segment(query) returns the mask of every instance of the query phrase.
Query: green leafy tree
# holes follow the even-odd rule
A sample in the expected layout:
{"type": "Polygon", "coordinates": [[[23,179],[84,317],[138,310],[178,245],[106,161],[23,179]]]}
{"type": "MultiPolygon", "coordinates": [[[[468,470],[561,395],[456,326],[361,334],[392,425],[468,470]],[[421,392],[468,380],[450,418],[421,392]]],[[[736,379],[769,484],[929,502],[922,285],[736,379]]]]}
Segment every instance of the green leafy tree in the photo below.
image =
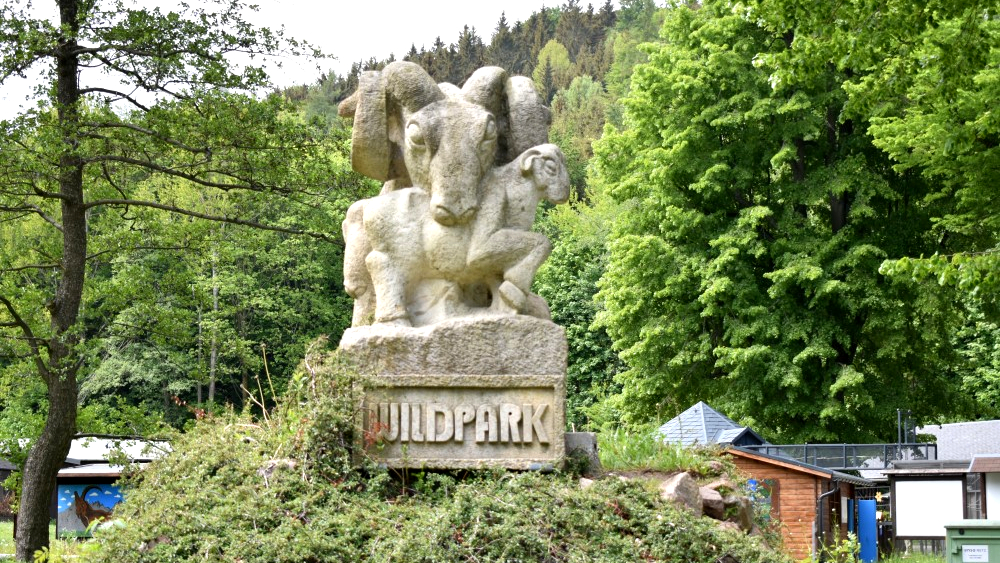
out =
{"type": "Polygon", "coordinates": [[[533,13],[520,28],[515,25],[515,35],[517,39],[517,44],[528,47],[528,59],[531,63],[529,68],[523,69],[526,75],[532,72],[536,65],[536,61],[540,61],[539,54],[549,41],[553,39],[558,21],[559,13],[557,8],[547,8],[543,7],[540,11],[533,13]]]}
{"type": "Polygon", "coordinates": [[[634,2],[623,2],[614,29],[608,33],[604,44],[603,83],[612,102],[606,117],[608,122],[619,130],[623,125],[623,108],[619,101],[628,93],[632,72],[635,65],[646,61],[647,53],[640,49],[639,45],[656,39],[668,9],[657,9],[652,0],[642,0],[634,2]]]}
{"type": "Polygon", "coordinates": [[[553,116],[550,131],[551,140],[560,146],[566,155],[570,172],[570,179],[580,200],[585,200],[586,172],[586,164],[593,155],[592,142],[600,137],[603,130],[608,103],[608,99],[601,85],[589,76],[578,76],[573,79],[568,88],[559,91],[553,99],[551,106],[553,116]]]}
{"type": "Polygon", "coordinates": [[[932,211],[918,203],[930,190],[921,177],[894,170],[887,156],[869,141],[866,122],[843,117],[846,73],[826,64],[808,68],[792,86],[759,69],[769,60],[787,55],[791,38],[776,33],[725,2],[705,2],[701,7],[669,9],[660,42],[647,48],[649,62],[636,66],[626,104],[625,130],[605,136],[596,149],[599,174],[623,209],[615,222],[607,268],[599,287],[605,307],[599,318],[629,368],[618,376],[624,392],[613,401],[630,423],[666,418],[695,401],[707,400],[776,440],[871,440],[890,435],[895,408],[910,408],[920,419],[954,413],[964,408],[950,337],[962,320],[946,298],[927,284],[887,280],[876,272],[882,260],[929,251],[937,241],[930,233],[932,211]]]}
{"type": "Polygon", "coordinates": [[[763,0],[746,3],[748,14],[777,34],[791,38],[788,51],[762,59],[762,68],[792,87],[813,69],[834,65],[844,71],[845,116],[871,122],[868,130],[874,145],[886,152],[898,173],[922,177],[931,187],[917,204],[931,209],[932,232],[937,244],[923,252],[884,261],[880,270],[886,276],[923,282],[934,281],[951,297],[952,306],[967,311],[969,319],[955,341],[971,369],[962,379],[979,390],[972,394],[981,399],[980,408],[995,408],[995,402],[980,390],[992,387],[988,366],[994,363],[986,347],[974,345],[969,334],[999,321],[997,296],[1000,285],[1000,213],[995,203],[1000,157],[1000,124],[992,114],[1000,83],[998,42],[1000,3],[993,1],[915,3],[899,0],[882,3],[858,3],[835,10],[826,5],[810,11],[795,11],[795,1],[763,0]]]}
{"type": "Polygon", "coordinates": [[[931,257],[910,256],[885,262],[883,273],[921,279],[930,275],[959,296],[975,292],[977,298],[995,299],[1000,283],[1000,213],[995,203],[1000,161],[1000,122],[993,111],[1000,89],[1000,51],[997,47],[1000,34],[1000,4],[994,0],[980,0],[964,2],[893,0],[886,2],[862,2],[840,7],[825,5],[798,11],[799,2],[783,0],[756,0],[746,3],[748,17],[756,18],[773,32],[793,38],[789,50],[761,61],[775,79],[794,85],[806,71],[833,64],[844,70],[845,114],[870,121],[869,133],[874,143],[891,157],[895,171],[920,176],[936,187],[925,195],[922,204],[934,207],[934,232],[939,244],[927,252],[931,257]]]}
{"type": "Polygon", "coordinates": [[[555,29],[555,40],[565,47],[571,60],[575,61],[579,53],[586,51],[591,45],[590,17],[580,8],[579,0],[569,0],[560,7],[558,22],[555,29]]]}
{"type": "Polygon", "coordinates": [[[456,46],[456,56],[457,60],[456,65],[458,69],[453,78],[457,78],[454,84],[460,84],[476,70],[483,65],[486,48],[483,42],[474,29],[466,25],[460,34],[456,46]]]}
{"type": "Polygon", "coordinates": [[[552,312],[553,321],[565,328],[568,344],[567,389],[567,423],[575,427],[597,429],[614,422],[614,416],[603,411],[604,399],[619,392],[621,387],[613,380],[622,367],[606,331],[602,328],[593,326],[602,304],[593,298],[597,292],[597,282],[606,268],[608,231],[620,208],[597,186],[585,203],[577,201],[568,206],[559,206],[549,209],[539,225],[553,240],[553,252],[539,271],[533,289],[546,300],[552,312]]]}
{"type": "Polygon", "coordinates": [[[565,46],[553,39],[546,43],[543,49],[539,52],[536,65],[532,75],[536,87],[547,101],[551,101],[557,91],[567,87],[573,79],[574,66],[570,59],[569,54],[565,46]]]}
{"type": "Polygon", "coordinates": [[[24,467],[15,556],[25,562],[48,541],[48,505],[55,479],[77,427],[78,376],[101,325],[88,323],[91,304],[99,301],[98,286],[87,283],[109,267],[110,259],[123,249],[144,244],[140,234],[123,238],[121,228],[139,208],[295,233],[314,229],[323,209],[303,205],[302,210],[315,210],[306,220],[272,226],[241,215],[245,208],[233,207],[233,215],[213,215],[184,207],[184,195],[192,189],[228,192],[248,203],[286,196],[307,204],[310,187],[333,175],[315,131],[290,118],[284,101],[277,97],[261,100],[248,93],[268,85],[261,57],[284,49],[297,53],[302,47],[267,29],[255,29],[240,17],[245,5],[235,2],[180,7],[178,11],[130,8],[121,2],[58,1],[58,22],[34,18],[26,3],[6,3],[0,10],[0,81],[40,67],[50,81],[39,88],[40,105],[5,123],[0,156],[0,237],[4,241],[0,263],[0,329],[11,353],[32,363],[32,374],[45,383],[48,406],[45,425],[32,446],[24,467]],[[246,64],[232,62],[237,54],[246,64]]]}
{"type": "Polygon", "coordinates": [[[963,390],[975,399],[979,418],[996,418],[1000,413],[1000,324],[976,308],[971,308],[966,324],[955,334],[955,345],[961,359],[957,368],[961,374],[963,390]]]}
{"type": "Polygon", "coordinates": [[[489,65],[498,66],[513,74],[520,74],[522,68],[528,64],[527,55],[523,49],[518,48],[514,34],[509,25],[504,13],[502,13],[495,29],[490,43],[485,52],[484,62],[489,65]]]}

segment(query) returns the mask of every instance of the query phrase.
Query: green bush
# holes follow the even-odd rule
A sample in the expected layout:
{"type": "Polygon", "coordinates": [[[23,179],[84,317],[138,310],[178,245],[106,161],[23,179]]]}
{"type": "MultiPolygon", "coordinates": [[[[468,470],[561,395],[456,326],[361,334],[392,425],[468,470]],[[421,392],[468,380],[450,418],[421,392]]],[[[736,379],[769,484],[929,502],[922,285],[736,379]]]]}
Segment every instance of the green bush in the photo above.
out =
{"type": "Polygon", "coordinates": [[[711,521],[679,511],[639,483],[608,478],[583,489],[574,475],[498,471],[393,473],[352,456],[356,437],[354,426],[358,384],[333,356],[310,359],[294,380],[290,394],[263,422],[235,412],[210,418],[174,441],[174,452],[134,477],[118,512],[124,525],[97,533],[99,549],[85,556],[90,561],[155,563],[193,561],[290,562],[353,561],[461,562],[472,561],[663,561],[716,563],[728,555],[744,563],[785,561],[785,557],[768,550],[760,539],[724,530],[711,521]]]}

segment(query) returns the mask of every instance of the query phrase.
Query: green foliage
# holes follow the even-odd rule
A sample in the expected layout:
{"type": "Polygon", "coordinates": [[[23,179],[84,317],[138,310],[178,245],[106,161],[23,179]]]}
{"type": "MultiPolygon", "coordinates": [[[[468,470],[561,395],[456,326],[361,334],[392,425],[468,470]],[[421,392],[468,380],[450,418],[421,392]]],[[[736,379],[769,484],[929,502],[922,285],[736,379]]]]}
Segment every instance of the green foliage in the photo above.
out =
{"type": "MultiPolygon", "coordinates": [[[[165,251],[199,239],[171,238],[193,219],[336,241],[324,233],[330,206],[316,186],[326,186],[344,168],[331,149],[328,132],[294,115],[286,99],[256,95],[268,86],[266,62],[274,55],[299,55],[312,50],[267,28],[256,28],[245,21],[243,11],[253,9],[236,0],[180,5],[171,10],[127,6],[119,1],[58,0],[59,24],[37,17],[27,1],[8,2],[0,10],[0,84],[14,76],[36,71],[48,81],[37,87],[38,104],[0,125],[0,336],[3,368],[14,365],[19,373],[43,381],[49,401],[44,430],[33,443],[25,464],[18,526],[17,559],[26,560],[49,541],[45,532],[49,497],[60,463],[78,426],[79,375],[86,375],[101,354],[102,339],[131,332],[155,342],[155,329],[176,333],[186,316],[152,301],[162,295],[160,283],[174,291],[178,280],[170,264],[165,251]],[[144,262],[152,268],[138,294],[154,298],[137,303],[114,291],[113,270],[128,268],[120,261],[154,249],[165,252],[144,262]],[[115,335],[108,324],[137,322],[115,335]],[[276,218],[271,212],[281,208],[288,213],[276,218]]],[[[119,376],[156,355],[167,358],[185,343],[158,354],[124,349],[127,343],[114,342],[119,376]]],[[[222,339],[235,340],[218,317],[209,319],[213,378],[222,339]]],[[[190,368],[180,362],[152,375],[154,383],[190,368]]],[[[213,285],[213,313],[218,313],[218,287],[213,285]]]]}
{"type": "MultiPolygon", "coordinates": [[[[78,416],[78,429],[80,433],[154,437],[168,430],[159,406],[129,404],[123,397],[109,395],[81,407],[78,416]]],[[[8,443],[38,435],[43,428],[49,405],[42,382],[29,380],[21,383],[17,388],[2,394],[0,417],[0,441],[8,443]]]]}
{"type": "Polygon", "coordinates": [[[932,275],[958,302],[968,295],[995,302],[997,293],[998,247],[1000,240],[1000,215],[995,204],[1000,158],[1000,124],[993,109],[1000,87],[999,2],[991,1],[918,3],[898,0],[877,4],[858,3],[835,9],[831,6],[805,11],[788,9],[796,3],[782,0],[757,0],[747,3],[747,14],[776,32],[794,37],[789,51],[760,61],[776,80],[794,88],[823,65],[835,64],[844,71],[845,115],[870,122],[869,133],[874,145],[887,153],[896,171],[926,179],[935,189],[915,196],[932,211],[933,231],[939,246],[926,254],[912,253],[903,258],[890,258],[881,265],[884,275],[918,279],[932,275]]]}
{"type": "Polygon", "coordinates": [[[980,412],[980,418],[993,418],[1000,415],[1000,324],[994,319],[989,319],[982,311],[972,308],[967,315],[965,325],[956,333],[954,345],[961,359],[958,370],[961,375],[963,390],[975,399],[980,412]]]}
{"type": "Polygon", "coordinates": [[[945,563],[946,557],[930,554],[913,553],[909,554],[901,555],[897,553],[893,553],[888,557],[881,560],[887,563],[945,563]]]}
{"type": "Polygon", "coordinates": [[[884,261],[880,267],[880,271],[883,275],[905,279],[908,278],[918,282],[933,280],[946,291],[953,293],[957,299],[969,298],[981,302],[995,310],[1000,303],[997,298],[1000,287],[1000,254],[994,249],[984,252],[958,252],[950,256],[935,254],[929,257],[912,258],[908,257],[884,261]]]}
{"type": "Polygon", "coordinates": [[[587,205],[579,202],[550,209],[538,226],[550,236],[554,248],[547,262],[540,268],[533,289],[549,303],[554,322],[565,328],[568,344],[567,389],[567,423],[573,427],[597,429],[616,420],[616,416],[609,416],[595,410],[603,397],[617,393],[621,389],[614,383],[614,376],[622,367],[605,329],[592,326],[601,306],[594,298],[598,280],[604,270],[607,254],[605,246],[609,227],[619,208],[601,192],[591,192],[587,205]]]}
{"type": "Polygon", "coordinates": [[[686,447],[679,444],[665,442],[656,427],[648,427],[636,430],[620,429],[602,431],[598,435],[598,446],[602,467],[609,471],[648,470],[669,473],[681,471],[687,471],[702,475],[710,473],[709,462],[718,462],[720,457],[717,449],[710,448],[686,447]]]}
{"type": "Polygon", "coordinates": [[[618,376],[624,392],[612,402],[633,425],[667,418],[697,400],[706,400],[778,441],[868,441],[891,435],[893,409],[907,407],[923,420],[969,409],[961,395],[949,336],[961,325],[960,312],[929,284],[887,281],[876,270],[885,259],[929,252],[937,240],[928,235],[933,211],[914,203],[931,192],[922,178],[893,170],[887,157],[866,136],[866,123],[843,117],[845,74],[828,66],[813,67],[791,87],[758,68],[789,53],[786,40],[724,2],[706,2],[698,10],[680,6],[669,11],[659,43],[647,46],[649,61],[634,68],[624,131],[605,136],[595,149],[598,175],[623,208],[614,225],[608,262],[598,296],[606,305],[599,318],[629,368],[618,376]]]}
{"type": "MultiPolygon", "coordinates": [[[[819,557],[821,561],[850,562],[856,561],[860,552],[860,545],[857,534],[849,531],[845,537],[840,537],[839,527],[834,527],[834,539],[832,544],[823,544],[821,547],[819,557]]],[[[814,560],[811,556],[802,563],[814,560]]]]}
{"type": "Polygon", "coordinates": [[[576,76],[566,89],[560,90],[555,96],[551,105],[553,115],[550,135],[552,142],[560,146],[566,156],[572,185],[581,200],[585,198],[586,176],[586,164],[593,155],[591,143],[599,138],[604,128],[605,116],[609,102],[600,83],[595,81],[589,76],[576,76]]]}
{"type": "Polygon", "coordinates": [[[590,561],[683,561],[713,563],[726,553],[746,563],[782,561],[782,556],[765,548],[758,538],[721,530],[716,524],[677,509],[637,483],[607,478],[584,490],[572,475],[487,471],[461,475],[411,471],[405,488],[382,468],[351,465],[356,382],[335,357],[311,354],[297,373],[289,395],[263,422],[232,413],[199,423],[192,431],[175,439],[173,453],[149,466],[127,489],[126,501],[116,509],[125,525],[98,533],[99,549],[85,560],[125,562],[239,561],[250,562],[313,561],[590,561]]]}
{"type": "Polygon", "coordinates": [[[539,53],[532,75],[536,88],[546,101],[550,101],[558,90],[568,87],[573,78],[573,65],[570,59],[568,49],[556,40],[549,40],[539,53]]]}

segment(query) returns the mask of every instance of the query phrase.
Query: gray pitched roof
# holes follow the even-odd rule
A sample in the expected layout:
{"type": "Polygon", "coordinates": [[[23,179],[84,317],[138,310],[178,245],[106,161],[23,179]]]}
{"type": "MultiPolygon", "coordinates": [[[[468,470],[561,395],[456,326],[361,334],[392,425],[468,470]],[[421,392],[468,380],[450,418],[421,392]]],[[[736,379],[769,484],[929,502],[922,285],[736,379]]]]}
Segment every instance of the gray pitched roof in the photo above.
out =
{"type": "Polygon", "coordinates": [[[937,460],[969,460],[977,455],[986,454],[1000,454],[1000,420],[986,421],[966,422],[924,426],[916,429],[918,434],[932,434],[936,437],[937,447],[937,460]]]}
{"type": "Polygon", "coordinates": [[[752,432],[749,428],[743,427],[735,428],[720,430],[717,435],[715,441],[720,444],[727,444],[732,443],[743,435],[748,432],[752,432]]]}
{"type": "Polygon", "coordinates": [[[749,433],[755,438],[758,443],[766,442],[751,429],[739,425],[705,403],[700,401],[660,427],[657,432],[663,436],[666,442],[686,445],[699,444],[730,444],[749,433]]]}

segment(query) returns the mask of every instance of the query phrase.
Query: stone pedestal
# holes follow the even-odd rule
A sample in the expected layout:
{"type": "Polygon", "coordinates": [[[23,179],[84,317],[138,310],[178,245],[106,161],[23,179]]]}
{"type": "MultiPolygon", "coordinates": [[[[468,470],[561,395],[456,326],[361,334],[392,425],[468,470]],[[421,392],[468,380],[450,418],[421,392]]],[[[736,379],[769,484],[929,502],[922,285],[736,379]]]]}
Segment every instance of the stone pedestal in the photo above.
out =
{"type": "Polygon", "coordinates": [[[371,376],[363,410],[364,440],[368,454],[392,467],[443,468],[502,467],[516,469],[531,469],[554,465],[564,457],[566,340],[563,329],[549,321],[520,315],[453,319],[430,326],[415,328],[376,325],[347,329],[339,348],[356,363],[362,374],[371,376]]]}

